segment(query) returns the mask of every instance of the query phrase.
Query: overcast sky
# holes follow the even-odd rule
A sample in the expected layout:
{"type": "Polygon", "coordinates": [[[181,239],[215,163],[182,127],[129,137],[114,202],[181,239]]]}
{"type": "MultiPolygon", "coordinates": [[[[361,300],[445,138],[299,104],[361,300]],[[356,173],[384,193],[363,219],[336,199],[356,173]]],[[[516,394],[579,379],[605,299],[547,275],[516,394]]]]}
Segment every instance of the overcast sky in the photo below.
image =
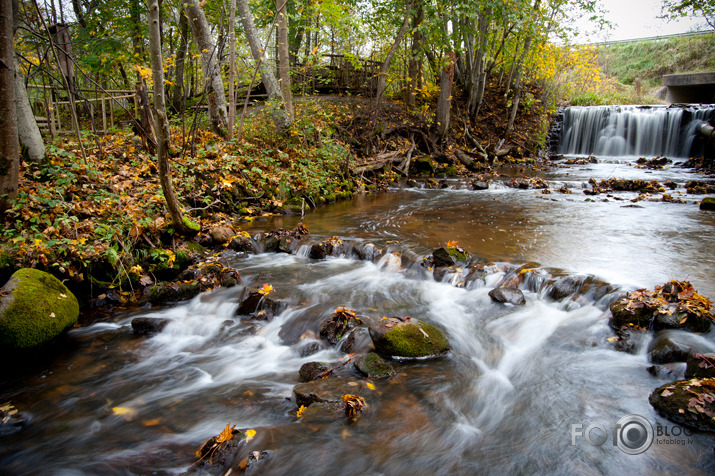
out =
{"type": "MultiPolygon", "coordinates": [[[[607,13],[605,17],[615,25],[609,33],[603,32],[589,38],[593,41],[618,40],[665,35],[687,32],[693,29],[707,29],[704,20],[694,19],[685,19],[677,21],[668,21],[656,18],[660,14],[662,2],[658,0],[598,0],[607,13]]],[[[577,22],[580,30],[587,30],[591,28],[587,21],[577,22]]]]}

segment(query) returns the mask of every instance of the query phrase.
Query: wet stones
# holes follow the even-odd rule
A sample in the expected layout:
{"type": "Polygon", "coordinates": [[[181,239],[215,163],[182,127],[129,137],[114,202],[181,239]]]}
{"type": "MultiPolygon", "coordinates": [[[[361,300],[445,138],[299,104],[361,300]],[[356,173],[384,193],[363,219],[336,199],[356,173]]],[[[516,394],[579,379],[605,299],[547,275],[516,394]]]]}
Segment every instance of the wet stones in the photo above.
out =
{"type": "Polygon", "coordinates": [[[303,406],[307,407],[314,403],[342,404],[343,400],[343,395],[358,391],[361,385],[360,383],[354,382],[354,379],[336,377],[332,378],[314,380],[296,385],[293,390],[295,401],[298,406],[303,406]]]}
{"type": "Polygon", "coordinates": [[[657,388],[649,397],[649,403],[664,417],[678,424],[704,431],[715,431],[715,379],[710,378],[675,381],[657,388]]]}
{"type": "Polygon", "coordinates": [[[395,370],[391,365],[387,363],[377,354],[373,352],[357,357],[354,364],[357,370],[364,375],[370,378],[377,379],[388,379],[395,375],[395,370]]]}
{"type": "Polygon", "coordinates": [[[656,286],[655,291],[650,291],[642,289],[628,293],[610,306],[612,316],[611,325],[616,328],[631,326],[655,330],[668,329],[683,329],[695,332],[707,332],[710,328],[714,317],[712,313],[712,305],[709,299],[697,293],[689,282],[674,280],[662,286],[656,286]]]}
{"type": "Polygon", "coordinates": [[[369,326],[369,331],[377,352],[382,355],[398,359],[419,359],[440,357],[450,349],[450,345],[442,331],[431,325],[409,317],[393,317],[384,319],[369,326]]]}
{"type": "Polygon", "coordinates": [[[171,321],[170,319],[161,318],[139,317],[131,320],[131,326],[134,334],[141,335],[153,335],[161,332],[171,321]]]}
{"type": "Polygon", "coordinates": [[[299,245],[303,237],[309,234],[307,227],[301,223],[291,230],[280,229],[264,234],[262,240],[265,252],[273,252],[292,253],[299,245]]]}
{"type": "Polygon", "coordinates": [[[344,307],[339,307],[334,313],[321,327],[319,332],[321,337],[327,340],[332,345],[336,345],[348,331],[359,325],[365,324],[356,314],[355,311],[344,307]]]}
{"type": "Polygon", "coordinates": [[[526,300],[523,293],[520,289],[515,289],[504,287],[500,287],[493,289],[489,292],[489,296],[496,302],[503,303],[507,303],[515,305],[526,305],[526,300]]]}
{"type": "Polygon", "coordinates": [[[272,288],[264,285],[260,288],[256,287],[244,289],[240,303],[236,311],[236,315],[241,315],[250,316],[255,319],[260,320],[270,320],[275,315],[281,312],[284,308],[284,304],[274,300],[268,296],[272,288]]]}
{"type": "Polygon", "coordinates": [[[323,363],[319,362],[309,362],[302,365],[299,370],[299,378],[301,382],[307,382],[315,380],[322,379],[328,377],[332,373],[332,369],[327,365],[323,363]]]}
{"type": "Polygon", "coordinates": [[[703,354],[695,353],[689,355],[687,362],[685,373],[685,379],[702,378],[707,378],[711,379],[715,378],[715,353],[703,354]]]}

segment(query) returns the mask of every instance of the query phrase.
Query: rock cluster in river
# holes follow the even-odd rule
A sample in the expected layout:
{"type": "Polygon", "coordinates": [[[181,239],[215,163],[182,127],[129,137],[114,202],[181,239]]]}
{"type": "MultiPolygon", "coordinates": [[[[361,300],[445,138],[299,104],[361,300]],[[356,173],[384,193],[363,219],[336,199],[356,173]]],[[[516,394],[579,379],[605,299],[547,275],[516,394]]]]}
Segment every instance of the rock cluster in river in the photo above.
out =
{"type": "Polygon", "coordinates": [[[671,367],[665,372],[660,371],[659,366],[670,365],[680,362],[687,362],[682,378],[655,389],[648,400],[661,415],[678,424],[706,431],[715,431],[715,354],[702,352],[712,351],[714,346],[709,340],[700,338],[697,333],[709,332],[715,317],[712,304],[709,299],[699,294],[689,282],[673,280],[661,286],[656,286],[654,290],[641,289],[627,293],[611,305],[611,326],[617,331],[616,342],[617,348],[633,351],[637,349],[630,341],[646,332],[657,332],[648,348],[648,355],[654,366],[649,369],[654,375],[668,374],[677,378],[678,371],[671,367]]]}

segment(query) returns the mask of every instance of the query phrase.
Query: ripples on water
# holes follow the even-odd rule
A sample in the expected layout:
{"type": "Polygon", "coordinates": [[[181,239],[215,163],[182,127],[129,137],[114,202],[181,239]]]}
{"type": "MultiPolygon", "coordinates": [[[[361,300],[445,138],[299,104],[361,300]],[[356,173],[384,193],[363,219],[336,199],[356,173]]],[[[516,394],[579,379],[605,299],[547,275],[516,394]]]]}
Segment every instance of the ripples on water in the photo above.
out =
{"type": "MultiPolygon", "coordinates": [[[[308,215],[307,223],[316,240],[333,235],[375,242],[396,251],[372,263],[342,257],[313,262],[302,253],[236,256],[230,261],[244,278],[244,285],[271,283],[288,308],[269,322],[254,322],[233,316],[242,289],[220,289],[174,307],[125,316],[69,332],[72,347],[35,375],[8,382],[1,395],[32,418],[26,430],[0,440],[0,472],[8,474],[118,474],[181,473],[188,468],[198,445],[230,424],[258,430],[257,440],[275,452],[262,468],[265,474],[649,474],[712,474],[714,437],[697,433],[688,445],[655,444],[643,455],[628,456],[612,445],[592,446],[582,439],[572,446],[571,424],[613,426],[624,414],[641,414],[654,424],[671,425],[652,410],[647,399],[651,391],[671,379],[651,377],[644,349],[635,356],[614,351],[608,343],[607,305],[612,295],[595,302],[585,300],[556,302],[546,296],[545,278],[526,289],[526,307],[493,304],[487,293],[503,275],[499,272],[464,288],[438,282],[413,260],[451,239],[488,261],[540,262],[544,273],[587,273],[628,288],[661,284],[671,278],[688,278],[703,292],[715,298],[711,244],[715,239],[713,218],[692,205],[640,202],[641,208],[622,208],[631,202],[586,203],[579,189],[589,177],[621,176],[623,172],[650,177],[624,163],[599,163],[587,171],[577,168],[544,174],[550,181],[575,186],[573,196],[493,187],[484,193],[459,190],[404,190],[326,207],[308,215]],[[377,390],[361,389],[370,406],[355,423],[314,421],[294,424],[296,407],[290,399],[300,366],[308,361],[339,362],[345,355],[331,348],[305,358],[300,353],[318,327],[340,305],[371,317],[409,314],[445,329],[454,349],[439,361],[394,363],[399,375],[387,382],[375,382],[377,390]],[[137,315],[173,319],[161,334],[148,338],[132,336],[128,325],[137,315]],[[115,416],[116,407],[129,410],[115,416]]],[[[282,217],[255,227],[293,226],[292,218],[282,217]]],[[[712,344],[713,334],[701,338],[712,344]]]]}

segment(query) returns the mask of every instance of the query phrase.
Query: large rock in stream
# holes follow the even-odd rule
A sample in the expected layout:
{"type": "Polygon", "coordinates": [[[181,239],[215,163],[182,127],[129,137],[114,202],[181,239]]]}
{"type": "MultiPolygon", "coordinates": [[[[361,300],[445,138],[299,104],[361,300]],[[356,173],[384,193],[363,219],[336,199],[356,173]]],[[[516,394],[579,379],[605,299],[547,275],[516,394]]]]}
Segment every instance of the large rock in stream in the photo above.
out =
{"type": "Polygon", "coordinates": [[[53,276],[40,270],[24,268],[15,272],[0,291],[0,350],[26,350],[38,347],[52,340],[76,323],[79,315],[79,306],[76,298],[63,283],[53,276]]]}
{"type": "Polygon", "coordinates": [[[676,381],[659,387],[650,395],[649,400],[652,406],[664,417],[678,424],[705,431],[715,431],[715,379],[710,378],[676,381]]]}
{"type": "Polygon", "coordinates": [[[440,357],[450,349],[450,344],[442,331],[431,325],[410,317],[393,317],[384,319],[369,326],[369,332],[378,354],[398,359],[419,359],[440,357]]]}
{"type": "Polygon", "coordinates": [[[669,329],[681,329],[696,332],[709,332],[713,320],[712,307],[710,300],[696,292],[688,281],[672,281],[662,286],[656,286],[654,291],[643,289],[630,292],[610,305],[610,309],[612,316],[611,325],[615,328],[632,327],[656,330],[669,329]]]}

